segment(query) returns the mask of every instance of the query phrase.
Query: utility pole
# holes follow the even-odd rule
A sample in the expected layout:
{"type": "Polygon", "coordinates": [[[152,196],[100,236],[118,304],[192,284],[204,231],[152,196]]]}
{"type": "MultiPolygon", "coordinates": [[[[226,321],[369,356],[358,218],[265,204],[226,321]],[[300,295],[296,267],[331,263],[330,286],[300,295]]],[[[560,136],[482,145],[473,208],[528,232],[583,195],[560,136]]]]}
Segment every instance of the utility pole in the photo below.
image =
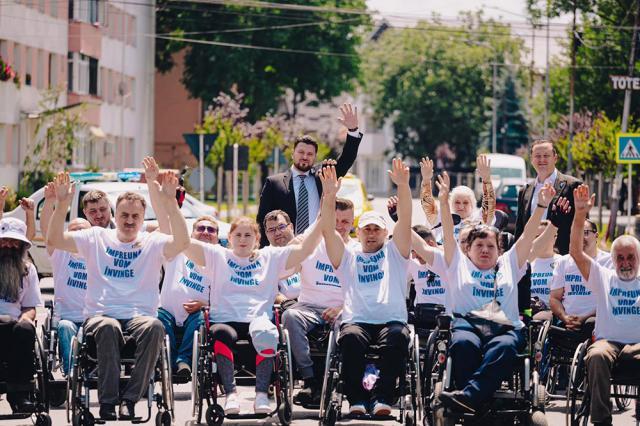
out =
{"type": "MultiPolygon", "coordinates": [[[[617,164],[615,178],[612,193],[610,199],[610,216],[606,239],[612,240],[615,237],[617,224],[618,203],[622,180],[623,164],[617,164]]],[[[636,1],[636,10],[632,35],[631,49],[630,49],[628,69],[628,76],[633,77],[635,65],[635,54],[637,43],[637,31],[640,24],[640,1],[636,1]]],[[[621,128],[622,133],[626,132],[628,128],[628,123],[632,91],[628,84],[625,93],[621,128]]],[[[628,194],[627,196],[630,203],[634,195],[628,194]]]]}
{"type": "Polygon", "coordinates": [[[550,2],[551,1],[547,0],[546,17],[546,62],[545,85],[545,99],[544,122],[544,138],[548,140],[549,134],[549,108],[550,86],[550,71],[549,67],[550,51],[550,2]]]}
{"type": "Polygon", "coordinates": [[[493,97],[492,108],[492,153],[497,153],[497,96],[496,92],[497,92],[496,86],[497,82],[497,58],[498,57],[494,58],[492,80],[493,97]]]}
{"type": "Polygon", "coordinates": [[[571,174],[573,167],[573,162],[571,150],[573,141],[574,131],[574,103],[575,81],[576,51],[576,26],[577,4],[577,0],[573,0],[573,19],[572,23],[571,56],[570,83],[569,116],[569,138],[568,151],[567,172],[571,174]]]}

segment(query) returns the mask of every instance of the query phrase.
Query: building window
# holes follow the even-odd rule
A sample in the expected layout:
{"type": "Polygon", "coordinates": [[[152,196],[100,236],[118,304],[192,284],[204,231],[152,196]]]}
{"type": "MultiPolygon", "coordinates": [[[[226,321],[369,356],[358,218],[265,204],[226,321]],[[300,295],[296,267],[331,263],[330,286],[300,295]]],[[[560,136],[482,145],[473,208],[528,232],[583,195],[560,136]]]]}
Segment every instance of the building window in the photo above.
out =
{"type": "Polygon", "coordinates": [[[31,80],[32,76],[32,55],[31,48],[26,46],[25,51],[26,58],[25,65],[26,63],[25,70],[25,84],[30,86],[32,84],[31,80]]]}
{"type": "Polygon", "coordinates": [[[0,164],[4,164],[6,163],[6,159],[7,139],[6,141],[7,135],[7,126],[0,124],[0,164]]]}
{"type": "Polygon", "coordinates": [[[48,77],[48,87],[56,87],[58,84],[58,63],[56,55],[50,52],[48,55],[49,70],[48,77]]]}
{"type": "Polygon", "coordinates": [[[99,65],[98,60],[77,52],[69,52],[68,80],[70,91],[80,94],[87,94],[99,96],[99,65]]]}
{"type": "Polygon", "coordinates": [[[105,18],[105,2],[100,0],[71,0],[69,3],[69,15],[71,19],[78,21],[87,22],[87,23],[104,25],[106,23],[105,18]]]}
{"type": "Polygon", "coordinates": [[[8,44],[6,40],[0,40],[0,57],[1,57],[6,61],[8,61],[8,44]]]}
{"type": "Polygon", "coordinates": [[[13,131],[12,158],[11,160],[13,161],[10,163],[15,165],[19,164],[19,158],[20,136],[20,129],[19,125],[14,125],[13,127],[13,131]]]}
{"type": "Polygon", "coordinates": [[[46,52],[40,49],[36,50],[37,59],[37,63],[36,86],[38,89],[42,89],[46,88],[44,80],[44,74],[45,69],[44,67],[44,63],[46,52]]]}

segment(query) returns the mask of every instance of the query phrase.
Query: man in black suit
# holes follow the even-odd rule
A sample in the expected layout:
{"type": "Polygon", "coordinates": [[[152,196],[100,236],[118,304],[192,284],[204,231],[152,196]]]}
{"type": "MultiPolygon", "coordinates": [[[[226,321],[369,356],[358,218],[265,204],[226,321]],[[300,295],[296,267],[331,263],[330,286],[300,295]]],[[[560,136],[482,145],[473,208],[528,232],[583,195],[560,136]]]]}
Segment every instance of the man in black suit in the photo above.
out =
{"type": "MultiPolygon", "coordinates": [[[[537,174],[536,181],[528,184],[519,192],[515,233],[516,240],[522,233],[525,225],[531,214],[532,209],[537,204],[539,190],[547,183],[553,185],[556,191],[556,195],[542,219],[546,219],[553,206],[559,197],[565,197],[573,207],[573,190],[582,183],[574,177],[560,173],[555,167],[558,157],[554,143],[548,140],[535,140],[531,146],[531,162],[537,174]]],[[[573,209],[567,214],[558,215],[557,220],[558,233],[556,241],[556,247],[561,255],[567,254],[569,250],[569,238],[574,214],[573,209]]]]}
{"type": "MultiPolygon", "coordinates": [[[[316,159],[318,145],[316,141],[308,135],[297,138],[294,144],[293,158],[293,165],[285,172],[276,174],[268,177],[262,189],[257,217],[257,221],[262,231],[261,246],[266,246],[268,242],[264,230],[264,218],[271,211],[279,209],[287,213],[292,221],[296,235],[301,233],[315,222],[320,208],[320,201],[322,194],[322,185],[316,174],[318,168],[314,166],[316,159]]],[[[339,108],[342,115],[338,120],[348,129],[347,139],[341,154],[336,163],[335,168],[339,177],[344,176],[352,166],[356,158],[362,135],[358,128],[357,108],[348,103],[339,108]]]]}

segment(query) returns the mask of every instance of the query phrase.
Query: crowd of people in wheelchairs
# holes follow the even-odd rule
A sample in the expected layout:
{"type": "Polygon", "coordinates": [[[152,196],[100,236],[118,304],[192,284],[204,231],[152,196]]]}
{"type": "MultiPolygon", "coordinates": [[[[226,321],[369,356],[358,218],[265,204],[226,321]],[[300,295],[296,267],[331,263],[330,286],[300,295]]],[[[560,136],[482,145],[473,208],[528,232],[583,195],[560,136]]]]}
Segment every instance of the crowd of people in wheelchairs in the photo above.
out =
{"type": "MultiPolygon", "coordinates": [[[[579,181],[556,188],[552,179],[534,183],[526,220],[514,236],[503,231],[505,216],[496,211],[489,161],[482,155],[476,160],[483,193],[481,208],[476,208],[475,192],[464,186],[452,188],[446,171],[436,178],[437,199],[432,195],[433,161],[422,159],[421,203],[428,223],[413,226],[409,167],[397,158],[388,174],[398,191],[387,203],[394,227],[379,212],[364,212],[354,225],[354,204],[338,195],[341,175],[330,160],[318,172],[322,188],[318,214],[300,232],[284,210],[269,211],[262,224],[269,244],[260,248],[261,226],[248,216],[232,221],[227,248],[218,243],[218,221],[206,215],[197,219],[190,231],[180,210],[178,178],[171,172],[161,172],[153,157],[144,158],[145,178],[159,227],[143,229],[146,199],[131,191],[118,197],[112,219],[106,193],[89,191],[82,200],[85,219],[74,219],[63,229],[75,188],[67,173],[61,172],[46,187],[40,222],[53,268],[54,304],[47,308],[49,321],[36,324],[36,307],[43,305],[36,271],[26,255],[31,245],[26,224],[14,218],[0,219],[0,336],[5,344],[0,351],[0,391],[6,394],[15,418],[34,415],[38,425],[51,424],[47,407],[66,403],[69,422],[78,426],[113,420],[148,421],[157,405],[156,424],[169,425],[174,419],[173,383],[191,381],[193,417],[214,426],[228,419],[277,417],[282,424],[291,424],[295,405],[318,410],[320,425],[331,425],[345,417],[363,420],[395,420],[404,424],[546,424],[545,403],[565,387],[570,424],[612,424],[610,400],[638,398],[640,335],[635,320],[640,313],[640,242],[631,235],[616,238],[609,253],[598,250],[598,230],[588,216],[594,197],[579,181]],[[242,411],[236,386],[255,385],[254,412],[242,411]],[[558,228],[570,225],[570,243],[557,241],[558,228]],[[99,416],[90,411],[90,394],[97,388],[99,416]],[[147,416],[136,416],[136,402],[146,397],[147,416]],[[349,235],[355,225],[357,239],[349,235]]],[[[531,156],[546,152],[557,155],[551,141],[534,141],[531,156]]]]}

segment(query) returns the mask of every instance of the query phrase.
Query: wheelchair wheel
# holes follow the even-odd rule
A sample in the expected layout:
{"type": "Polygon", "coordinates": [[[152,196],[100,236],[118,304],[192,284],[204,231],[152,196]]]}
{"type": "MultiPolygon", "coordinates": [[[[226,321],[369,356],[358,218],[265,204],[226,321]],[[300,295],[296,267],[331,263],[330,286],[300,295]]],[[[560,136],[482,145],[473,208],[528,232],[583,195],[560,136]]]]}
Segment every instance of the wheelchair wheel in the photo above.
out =
{"type": "Polygon", "coordinates": [[[338,410],[336,406],[333,402],[330,402],[326,410],[325,415],[320,421],[320,426],[334,426],[336,423],[338,415],[338,410]]]}
{"type": "MultiPolygon", "coordinates": [[[[629,408],[632,400],[628,397],[616,397],[614,398],[616,406],[619,411],[624,411],[629,408]]],[[[628,386],[614,385],[614,393],[622,395],[632,395],[632,387],[628,386]]]]}
{"type": "Polygon", "coordinates": [[[548,424],[545,413],[543,411],[535,410],[531,413],[527,423],[531,426],[547,426],[548,424]]]}
{"type": "Polygon", "coordinates": [[[327,411],[330,404],[330,395],[334,387],[333,367],[335,346],[334,338],[335,338],[333,329],[329,334],[329,338],[325,360],[325,364],[322,387],[319,413],[320,423],[321,426],[324,424],[324,418],[328,415],[327,411]]]}
{"type": "Polygon", "coordinates": [[[47,363],[47,359],[43,342],[43,331],[42,327],[37,327],[37,330],[35,344],[35,357],[37,381],[36,399],[42,406],[49,407],[48,402],[49,403],[47,395],[49,374],[47,363]]]}
{"type": "Polygon", "coordinates": [[[72,420],[72,426],[95,426],[95,419],[92,413],[86,409],[81,412],[73,415],[72,420]]]}
{"type": "Polygon", "coordinates": [[[587,426],[588,422],[590,407],[590,400],[588,392],[588,382],[585,373],[585,363],[584,359],[587,351],[588,340],[579,345],[574,354],[570,370],[567,401],[566,422],[568,426],[577,426],[582,425],[587,426]]]}
{"type": "Polygon", "coordinates": [[[292,390],[293,382],[292,378],[291,359],[289,358],[290,348],[288,333],[285,329],[282,335],[282,343],[276,361],[277,373],[277,382],[275,387],[276,391],[277,413],[281,424],[286,426],[290,424],[292,420],[292,390]]]}
{"type": "MultiPolygon", "coordinates": [[[[173,413],[174,413],[174,404],[172,380],[172,375],[170,359],[171,359],[170,352],[170,346],[169,337],[165,336],[164,346],[161,349],[161,382],[163,403],[166,409],[173,413]]],[[[170,413],[169,417],[171,417],[170,413]]]]}
{"type": "Polygon", "coordinates": [[[411,391],[414,424],[418,422],[423,413],[423,405],[422,382],[421,372],[420,353],[420,343],[418,334],[414,334],[412,363],[413,373],[411,378],[412,388],[412,393],[411,391]]]}
{"type": "MultiPolygon", "coordinates": [[[[200,364],[199,359],[200,355],[199,351],[200,347],[200,330],[195,330],[194,333],[192,347],[192,370],[191,393],[192,413],[192,417],[195,417],[197,412],[198,406],[202,402],[199,397],[198,387],[198,383],[200,379],[200,364]]],[[[198,423],[201,421],[198,419],[198,423]]]]}
{"type": "Polygon", "coordinates": [[[406,426],[414,426],[416,425],[415,418],[413,410],[407,410],[405,413],[403,421],[403,425],[406,426]]]}
{"type": "MultiPolygon", "coordinates": [[[[209,426],[218,426],[223,424],[224,418],[224,411],[222,407],[218,404],[214,404],[207,407],[206,413],[206,424],[209,426]]],[[[200,421],[197,422],[200,423],[200,421]]]]}
{"type": "Polygon", "coordinates": [[[156,414],[155,422],[156,426],[171,426],[172,422],[172,417],[170,412],[166,411],[161,411],[156,414]]]}

